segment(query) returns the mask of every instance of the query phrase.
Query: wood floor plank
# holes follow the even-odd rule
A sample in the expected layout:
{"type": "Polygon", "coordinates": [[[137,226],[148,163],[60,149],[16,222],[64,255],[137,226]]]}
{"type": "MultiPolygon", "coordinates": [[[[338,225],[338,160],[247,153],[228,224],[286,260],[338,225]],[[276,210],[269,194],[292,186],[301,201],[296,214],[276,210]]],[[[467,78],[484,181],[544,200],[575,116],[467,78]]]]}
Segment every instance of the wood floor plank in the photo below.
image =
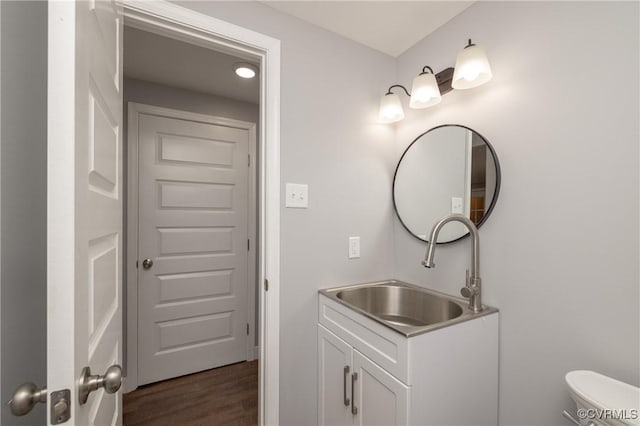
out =
{"type": "Polygon", "coordinates": [[[123,420],[124,426],[153,426],[176,425],[199,426],[236,425],[257,425],[258,417],[258,365],[257,361],[239,363],[144,386],[130,393],[124,395],[123,420]]]}

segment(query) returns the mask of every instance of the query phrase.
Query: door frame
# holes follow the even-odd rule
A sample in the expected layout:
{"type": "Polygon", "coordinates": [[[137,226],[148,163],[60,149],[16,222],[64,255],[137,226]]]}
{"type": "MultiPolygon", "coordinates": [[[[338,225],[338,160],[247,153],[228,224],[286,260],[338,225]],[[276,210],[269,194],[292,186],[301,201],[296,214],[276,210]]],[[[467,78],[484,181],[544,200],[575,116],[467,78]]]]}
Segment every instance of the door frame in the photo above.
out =
{"type": "Polygon", "coordinates": [[[256,332],[254,325],[256,320],[255,312],[256,304],[256,236],[257,207],[256,170],[256,123],[196,113],[134,102],[127,102],[127,151],[128,155],[125,166],[128,172],[125,184],[127,189],[126,226],[126,290],[123,296],[126,300],[126,320],[123,324],[126,328],[125,339],[126,337],[125,373],[124,392],[134,391],[138,386],[138,334],[139,280],[137,263],[139,254],[139,182],[139,116],[143,114],[230,127],[247,130],[249,135],[248,150],[252,159],[249,164],[248,171],[247,191],[249,195],[247,232],[250,242],[247,263],[247,297],[245,301],[247,308],[247,323],[251,325],[248,330],[245,354],[247,361],[257,359],[255,340],[256,332]]]}
{"type": "Polygon", "coordinates": [[[260,61],[260,107],[259,134],[258,223],[258,283],[263,283],[263,290],[259,292],[259,393],[259,424],[279,424],[279,364],[280,242],[280,40],[162,0],[149,1],[129,0],[120,0],[123,8],[125,25],[237,56],[260,61]]]}

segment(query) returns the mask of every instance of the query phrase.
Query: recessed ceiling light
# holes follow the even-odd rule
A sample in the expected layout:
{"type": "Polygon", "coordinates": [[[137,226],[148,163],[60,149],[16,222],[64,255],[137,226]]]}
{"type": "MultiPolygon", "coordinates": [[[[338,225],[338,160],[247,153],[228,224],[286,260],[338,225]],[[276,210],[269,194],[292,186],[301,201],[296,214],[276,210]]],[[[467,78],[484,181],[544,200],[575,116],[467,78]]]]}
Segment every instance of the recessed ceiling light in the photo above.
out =
{"type": "Polygon", "coordinates": [[[235,73],[239,76],[243,78],[249,79],[255,77],[258,70],[256,66],[248,63],[236,63],[234,65],[235,73]]]}

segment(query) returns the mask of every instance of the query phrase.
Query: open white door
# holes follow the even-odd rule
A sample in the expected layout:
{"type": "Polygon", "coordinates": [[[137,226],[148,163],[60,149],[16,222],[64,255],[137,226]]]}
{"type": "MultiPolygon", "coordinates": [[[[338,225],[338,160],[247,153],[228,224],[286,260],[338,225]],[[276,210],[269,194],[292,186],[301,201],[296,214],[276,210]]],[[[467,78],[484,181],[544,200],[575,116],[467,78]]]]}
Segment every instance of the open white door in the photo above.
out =
{"type": "Polygon", "coordinates": [[[122,361],[122,211],[122,17],[119,5],[112,1],[49,1],[48,25],[48,293],[47,356],[48,424],[95,425],[122,424],[121,392],[114,393],[119,378],[117,368],[111,370],[106,380],[95,377],[89,381],[85,391],[94,390],[82,405],[81,377],[84,367],[90,367],[91,375],[104,375],[108,368],[122,361]]]}

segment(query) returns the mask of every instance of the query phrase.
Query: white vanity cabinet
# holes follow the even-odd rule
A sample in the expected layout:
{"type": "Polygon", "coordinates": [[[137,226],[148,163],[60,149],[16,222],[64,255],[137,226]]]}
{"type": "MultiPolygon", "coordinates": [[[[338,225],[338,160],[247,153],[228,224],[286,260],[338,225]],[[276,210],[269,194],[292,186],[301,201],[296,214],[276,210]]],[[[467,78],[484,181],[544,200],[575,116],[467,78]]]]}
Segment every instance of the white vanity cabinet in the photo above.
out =
{"type": "Polygon", "coordinates": [[[403,425],[407,424],[409,392],[409,387],[399,381],[354,348],[321,325],[318,328],[319,362],[319,425],[403,425]]]}
{"type": "Polygon", "coordinates": [[[414,336],[407,337],[356,311],[319,293],[318,354],[318,425],[419,425],[423,426],[462,425],[497,425],[498,403],[498,311],[493,313],[414,336]]]}
{"type": "Polygon", "coordinates": [[[353,367],[353,348],[322,326],[318,324],[318,342],[319,356],[318,361],[319,379],[319,412],[318,425],[348,425],[353,423],[353,416],[351,412],[351,395],[350,384],[353,367]]]}

